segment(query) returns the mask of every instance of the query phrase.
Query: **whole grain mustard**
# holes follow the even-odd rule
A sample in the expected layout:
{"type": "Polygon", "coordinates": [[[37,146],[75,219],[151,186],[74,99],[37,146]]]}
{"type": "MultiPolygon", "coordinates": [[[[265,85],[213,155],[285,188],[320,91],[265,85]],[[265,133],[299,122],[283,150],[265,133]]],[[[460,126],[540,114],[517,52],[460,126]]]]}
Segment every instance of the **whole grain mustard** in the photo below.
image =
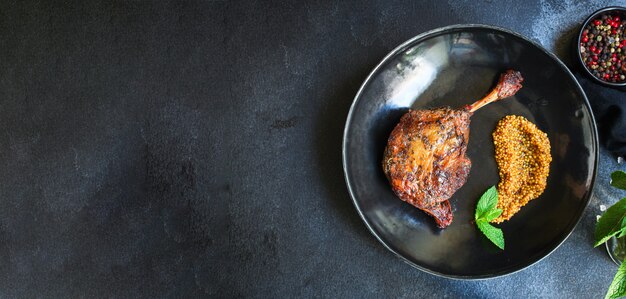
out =
{"type": "Polygon", "coordinates": [[[541,195],[544,191],[549,173],[549,166],[552,159],[550,153],[550,145],[547,134],[538,129],[535,125],[522,116],[509,115],[500,120],[492,134],[495,148],[495,157],[499,171],[500,181],[497,187],[498,193],[498,208],[503,210],[502,214],[491,222],[498,223],[508,220],[530,201],[541,195]]]}

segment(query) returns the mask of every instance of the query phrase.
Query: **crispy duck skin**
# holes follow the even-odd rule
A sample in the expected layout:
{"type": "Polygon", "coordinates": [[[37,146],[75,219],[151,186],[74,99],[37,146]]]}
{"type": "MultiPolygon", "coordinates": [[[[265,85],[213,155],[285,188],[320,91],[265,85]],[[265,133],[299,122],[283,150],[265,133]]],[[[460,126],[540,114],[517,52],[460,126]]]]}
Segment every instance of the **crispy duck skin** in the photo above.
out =
{"type": "Polygon", "coordinates": [[[494,89],[482,99],[461,109],[441,108],[425,110],[409,110],[400,120],[389,137],[382,164],[384,172],[390,182],[393,191],[400,199],[420,209],[434,217],[438,227],[444,228],[451,224],[453,217],[451,206],[448,200],[465,183],[471,167],[471,162],[466,155],[467,146],[469,139],[470,118],[476,110],[488,104],[513,95],[522,87],[521,83],[523,79],[520,73],[512,70],[508,70],[500,76],[500,80],[494,89]]]}

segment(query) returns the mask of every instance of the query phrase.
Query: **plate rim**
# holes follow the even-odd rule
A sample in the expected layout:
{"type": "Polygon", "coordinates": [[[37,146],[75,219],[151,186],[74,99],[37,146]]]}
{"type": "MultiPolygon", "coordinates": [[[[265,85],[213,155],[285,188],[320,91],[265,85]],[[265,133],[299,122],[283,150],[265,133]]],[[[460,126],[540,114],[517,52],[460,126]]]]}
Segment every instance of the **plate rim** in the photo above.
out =
{"type": "Polygon", "coordinates": [[[518,33],[508,29],[496,26],[483,24],[456,24],[437,28],[419,34],[407,40],[394,48],[378,63],[368,75],[359,88],[352,102],[345,122],[342,143],[342,164],[345,182],[353,204],[360,217],[372,235],[389,251],[406,263],[419,270],[440,277],[458,280],[483,280],[506,276],[522,271],[543,260],[559,248],[570,236],[580,222],[584,213],[588,206],[593,193],[598,170],[599,156],[599,144],[597,126],[591,106],[584,90],[569,68],[554,54],[538,43],[518,33]],[[455,31],[464,29],[484,29],[502,32],[519,38],[538,48],[554,60],[573,81],[583,96],[584,105],[589,112],[591,122],[593,145],[595,153],[593,168],[589,191],[584,199],[585,203],[573,224],[569,226],[565,237],[546,253],[524,265],[518,268],[514,266],[509,270],[481,275],[457,275],[438,272],[419,265],[392,249],[375,231],[367,220],[357,202],[351,183],[351,179],[347,169],[347,152],[346,147],[348,140],[348,133],[353,115],[354,108],[359,100],[364,89],[370,82],[373,76],[378,73],[379,69],[408,46],[421,40],[450,31],[455,31]]]}

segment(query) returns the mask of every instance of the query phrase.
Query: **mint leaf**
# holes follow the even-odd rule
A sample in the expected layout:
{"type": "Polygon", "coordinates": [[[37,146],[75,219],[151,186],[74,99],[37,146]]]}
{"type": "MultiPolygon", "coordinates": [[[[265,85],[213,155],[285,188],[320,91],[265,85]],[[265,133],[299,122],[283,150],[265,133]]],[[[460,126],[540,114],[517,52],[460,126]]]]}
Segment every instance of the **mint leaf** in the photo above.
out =
{"type": "Polygon", "coordinates": [[[624,217],[621,222],[620,228],[621,226],[621,228],[617,235],[614,237],[619,238],[620,238],[626,235],[626,217],[624,217]]]}
{"type": "Polygon", "coordinates": [[[503,211],[504,210],[499,209],[495,208],[497,209],[493,209],[485,213],[482,218],[480,218],[478,219],[483,219],[489,222],[495,219],[501,215],[503,211]]]}
{"type": "Polygon", "coordinates": [[[605,297],[605,298],[610,299],[618,298],[626,296],[626,263],[622,262],[622,263],[618,269],[610,286],[605,297]]]}
{"type": "Polygon", "coordinates": [[[626,190],[626,173],[622,171],[616,171],[611,174],[611,185],[620,189],[625,190],[626,190]]]}
{"type": "Polygon", "coordinates": [[[625,220],[626,216],[626,197],[613,205],[606,210],[606,211],[601,217],[596,225],[595,232],[595,241],[594,248],[604,243],[609,239],[614,236],[621,233],[624,229],[625,220]]]}
{"type": "Polygon", "coordinates": [[[498,198],[496,187],[493,186],[487,190],[481,197],[478,202],[475,214],[475,219],[484,218],[484,214],[495,208],[497,204],[498,198]]]}
{"type": "MultiPolygon", "coordinates": [[[[595,237],[596,241],[594,247],[604,243],[613,236],[620,238],[626,236],[626,198],[623,198],[608,209],[597,222],[595,232],[595,237]]],[[[618,298],[626,296],[626,261],[622,262],[605,296],[608,299],[618,298]]],[[[620,189],[626,190],[626,174],[622,171],[616,171],[611,174],[611,185],[620,189]]]]}
{"type": "Polygon", "coordinates": [[[477,204],[475,215],[475,221],[480,231],[493,243],[501,249],[504,249],[504,238],[502,230],[491,225],[489,222],[495,219],[501,215],[503,211],[496,208],[498,200],[498,194],[495,186],[492,186],[482,195],[477,204]]]}
{"type": "Polygon", "coordinates": [[[502,230],[493,226],[486,221],[482,220],[480,220],[476,222],[481,232],[493,243],[498,247],[503,250],[504,248],[504,238],[502,230]]]}

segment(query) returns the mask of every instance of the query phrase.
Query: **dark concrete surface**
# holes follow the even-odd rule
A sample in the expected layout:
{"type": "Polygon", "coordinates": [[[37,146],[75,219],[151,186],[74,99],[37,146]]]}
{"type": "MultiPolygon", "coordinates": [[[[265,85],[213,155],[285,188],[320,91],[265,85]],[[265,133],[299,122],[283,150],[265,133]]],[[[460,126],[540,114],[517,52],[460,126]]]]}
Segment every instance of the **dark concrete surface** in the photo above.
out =
{"type": "MultiPolygon", "coordinates": [[[[607,151],[602,152],[595,195],[574,233],[556,252],[524,271],[498,279],[479,281],[458,281],[435,277],[410,267],[388,252],[371,236],[352,206],[343,178],[340,150],[344,122],[353,96],[370,70],[396,45],[426,30],[455,23],[484,23],[512,29],[541,43],[571,64],[567,49],[578,24],[595,9],[616,2],[602,1],[538,1],[308,1],[301,3],[234,1],[163,2],[155,1],[0,2],[0,297],[175,297],[379,297],[594,298],[603,296],[617,268],[602,249],[592,249],[593,230],[600,204],[609,205],[621,196],[608,186],[608,174],[615,169],[625,169],[607,151]]],[[[601,88],[583,78],[583,85],[595,95],[624,96],[621,92],[601,88]]]]}

